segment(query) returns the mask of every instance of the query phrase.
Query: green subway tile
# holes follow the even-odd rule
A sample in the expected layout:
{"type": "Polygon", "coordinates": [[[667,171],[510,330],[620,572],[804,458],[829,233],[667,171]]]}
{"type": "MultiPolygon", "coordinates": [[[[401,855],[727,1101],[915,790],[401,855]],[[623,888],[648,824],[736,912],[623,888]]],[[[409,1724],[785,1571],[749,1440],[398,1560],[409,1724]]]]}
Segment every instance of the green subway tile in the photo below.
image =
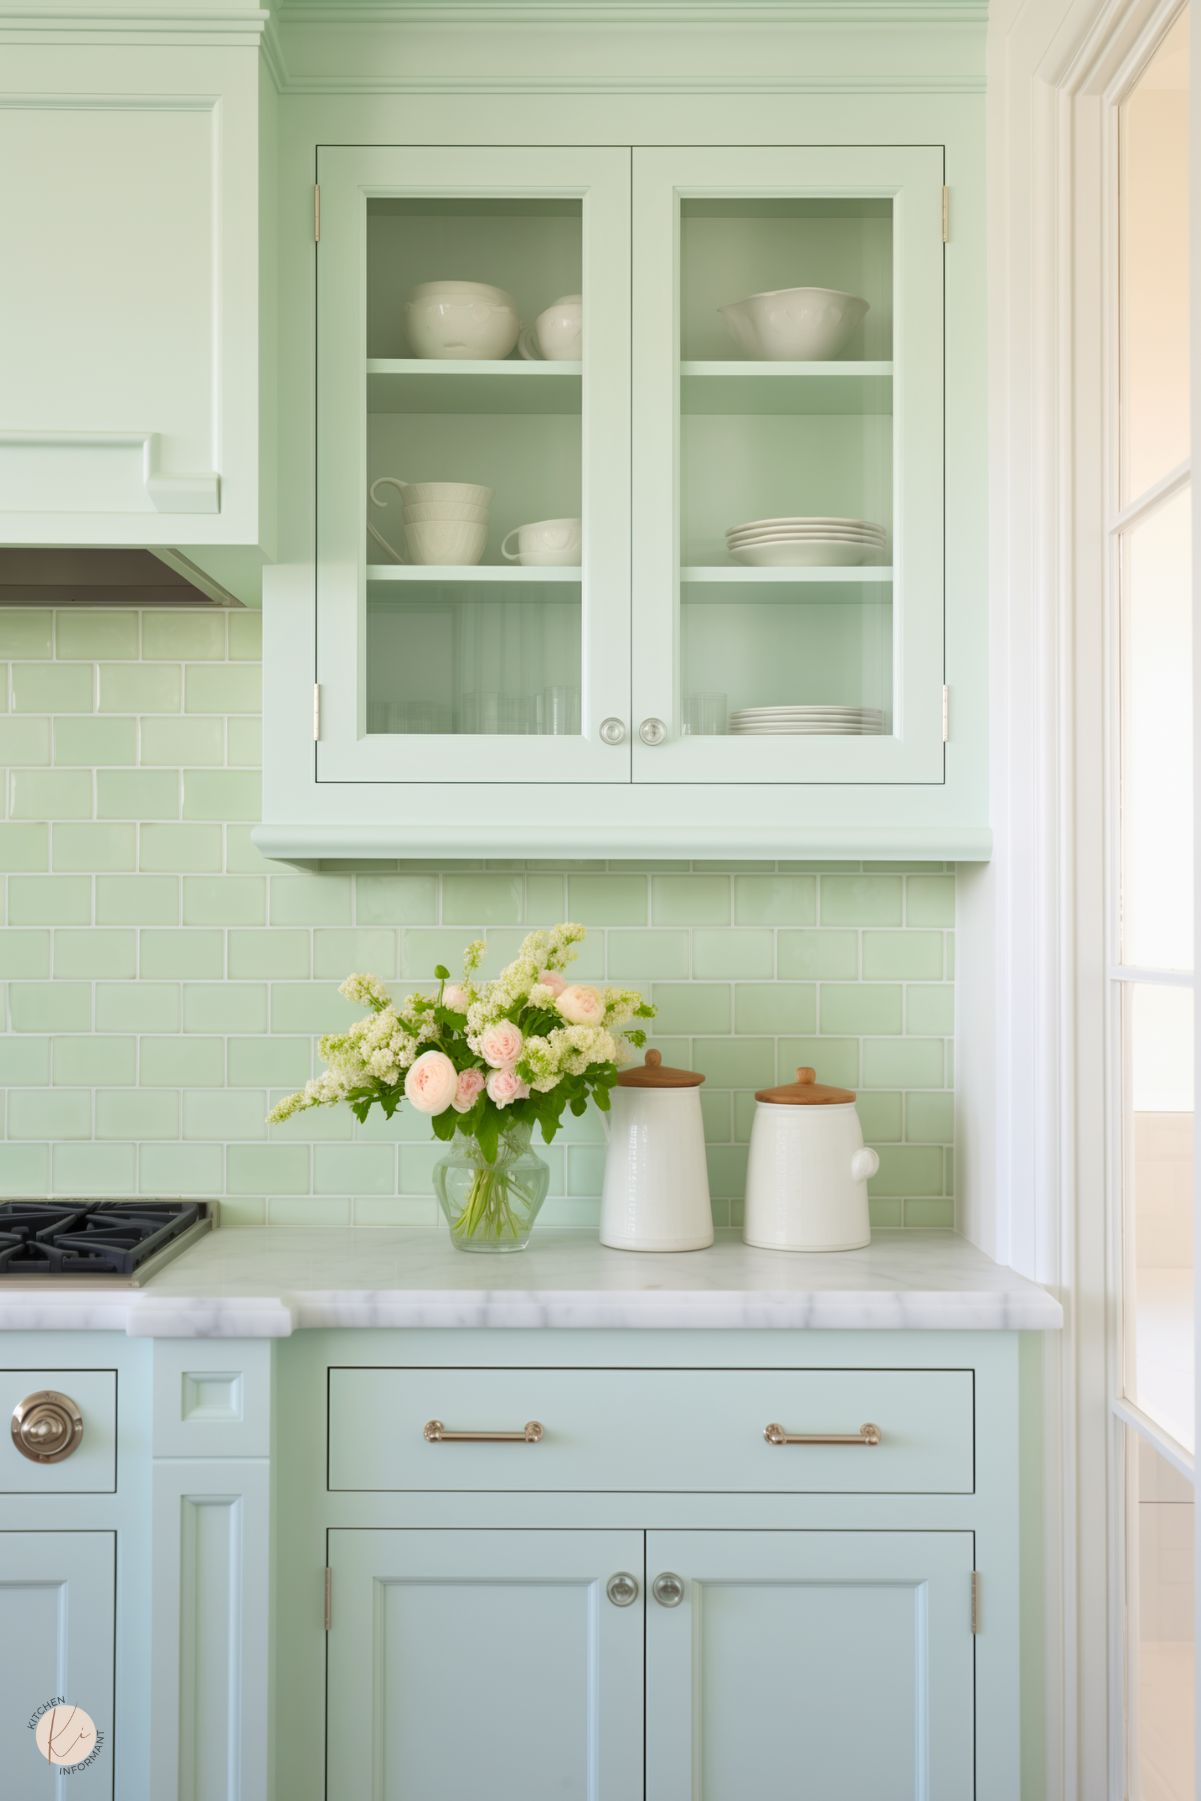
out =
{"type": "Polygon", "coordinates": [[[946,1146],[944,1150],[944,1194],[953,1198],[955,1194],[955,1150],[953,1146],[946,1146]]]}
{"type": "Polygon", "coordinates": [[[144,824],[140,830],[140,868],[145,871],[218,873],[222,866],[222,842],[220,825],[144,824]]]}
{"type": "Polygon", "coordinates": [[[225,869],[230,873],[246,873],[271,874],[280,873],[286,866],[277,861],[264,857],[253,842],[252,827],[244,824],[228,824],[224,827],[225,845],[225,869]]]}
{"type": "Polygon", "coordinates": [[[864,1091],[858,1094],[857,1107],[865,1139],[869,1144],[876,1145],[889,1141],[896,1141],[902,1139],[902,1095],[898,1093],[881,1093],[864,1091]]]}
{"type": "Polygon", "coordinates": [[[566,918],[565,875],[536,872],[527,874],[525,884],[525,921],[531,929],[551,926],[566,918]]]}
{"type": "Polygon", "coordinates": [[[55,1144],[52,1153],[52,1190],[59,1195],[129,1195],[135,1191],[136,1148],[133,1144],[100,1145],[93,1142],[85,1144],[55,1144]]]}
{"type": "Polygon", "coordinates": [[[774,1081],[775,1047],[770,1038],[709,1038],[697,1037],[693,1043],[694,1066],[714,1088],[759,1088],[770,1085],[774,1081]]]}
{"type": "Polygon", "coordinates": [[[741,1091],[733,1095],[733,1137],[736,1142],[745,1143],[749,1140],[751,1130],[758,1104],[752,1091],[741,1091]]]}
{"type": "Polygon", "coordinates": [[[118,1087],[108,1094],[102,1087],[96,1094],[96,1138],[179,1138],[179,1096],[175,1094],[155,1094],[146,1089],[135,1089],[132,1093],[118,1087]]]}
{"type": "Polygon", "coordinates": [[[245,662],[237,664],[222,663],[214,665],[194,664],[186,668],[184,708],[189,713],[224,714],[258,714],[262,704],[260,665],[256,663],[245,662]]]}
{"type": "Polygon", "coordinates": [[[170,1033],[178,1030],[182,1021],[179,988],[173,984],[150,982],[143,979],[135,983],[98,984],[95,991],[97,1031],[117,1031],[170,1033]]]}
{"type": "Polygon", "coordinates": [[[633,874],[616,875],[569,875],[567,908],[568,918],[588,926],[623,925],[644,925],[648,918],[648,885],[645,876],[633,874]]]}
{"type": "Polygon", "coordinates": [[[836,983],[822,986],[820,997],[820,1029],[823,1034],[896,1034],[902,1029],[902,989],[896,984],[836,983]]]}
{"type": "Polygon", "coordinates": [[[48,1083],[50,1078],[51,1041],[47,1038],[5,1034],[0,1037],[0,1084],[6,1087],[18,1084],[26,1087],[48,1083]]]}
{"type": "Polygon", "coordinates": [[[902,921],[902,879],[895,875],[863,874],[826,874],[821,877],[820,916],[822,925],[900,925],[902,921]]]}
{"type": "Polygon", "coordinates": [[[223,1143],[232,1139],[263,1139],[267,1133],[265,1118],[269,1105],[265,1091],[193,1090],[183,1094],[183,1136],[188,1139],[205,1139],[223,1143]]]}
{"type": "Polygon", "coordinates": [[[650,996],[658,1010],[654,1023],[656,1030],[674,1034],[719,1033],[730,1030],[731,1014],[731,990],[726,984],[678,983],[654,983],[650,996]]]}
{"type": "Polygon", "coordinates": [[[51,730],[49,720],[43,717],[25,717],[17,715],[0,715],[0,765],[15,766],[43,766],[51,763],[51,730]]]}
{"type": "Polygon", "coordinates": [[[259,660],[262,654],[262,619],[260,611],[250,609],[242,611],[230,611],[228,615],[228,654],[231,660],[259,660]]]}
{"type": "Polygon", "coordinates": [[[143,719],[141,724],[140,761],[143,766],[197,767],[223,765],[225,755],[223,720],[168,715],[143,719]]]}
{"type": "Polygon", "coordinates": [[[904,1225],[903,1202],[898,1199],[874,1199],[869,1196],[869,1222],[873,1232],[899,1229],[904,1225]]]}
{"type": "Polygon", "coordinates": [[[344,1229],[352,1224],[354,1202],[350,1198],[314,1197],[309,1196],[283,1197],[272,1195],[266,1201],[267,1224],[273,1227],[344,1229]]]}
{"type": "Polygon", "coordinates": [[[140,1080],[144,1087],[223,1087],[225,1076],[225,1044],[220,1038],[186,1038],[172,1037],[146,1037],[141,1040],[140,1080]]]}
{"type": "Polygon", "coordinates": [[[52,638],[54,614],[50,609],[20,609],[0,607],[0,657],[8,659],[25,659],[50,658],[53,653],[52,638]]]}
{"type": "Polygon", "coordinates": [[[566,1178],[566,1192],[573,1196],[599,1196],[602,1190],[605,1153],[602,1146],[576,1146],[569,1149],[567,1157],[566,1178]]]}
{"type": "Polygon", "coordinates": [[[524,912],[524,879],[518,875],[467,874],[448,874],[442,879],[443,919],[449,925],[489,926],[520,923],[524,912]]]}
{"type": "Polygon", "coordinates": [[[319,1034],[343,1030],[364,1011],[362,1007],[341,997],[331,983],[294,983],[278,982],[271,986],[271,1029],[279,1032],[319,1034]]]}
{"type": "Polygon", "coordinates": [[[310,933],[299,930],[236,930],[229,931],[229,975],[231,979],[305,978],[310,974],[310,933]]]}
{"type": "Polygon", "coordinates": [[[230,1145],[228,1152],[228,1187],[231,1194],[269,1195],[310,1193],[310,1152],[306,1145],[230,1145]]]}
{"type": "Polygon", "coordinates": [[[18,825],[0,823],[0,871],[36,871],[49,869],[49,828],[46,824],[18,825]]]}
{"type": "Polygon", "coordinates": [[[0,931],[0,977],[31,981],[50,976],[51,934],[46,930],[14,930],[0,931]]]}
{"type": "Polygon", "coordinates": [[[955,1029],[954,987],[950,984],[932,985],[913,985],[906,989],[906,1030],[911,1033],[930,1035],[952,1035],[955,1029]]]}
{"type": "Polygon", "coordinates": [[[89,984],[50,983],[12,983],[9,989],[9,1017],[13,1030],[19,1032],[87,1032],[92,1027],[92,990],[89,984]]]}
{"type": "Polygon", "coordinates": [[[649,977],[663,978],[684,977],[689,973],[689,933],[684,930],[641,930],[619,929],[608,932],[607,954],[609,978],[619,982],[629,979],[640,982],[649,977]]]}
{"type": "Polygon", "coordinates": [[[231,766],[259,769],[262,762],[262,723],[259,717],[241,717],[231,716],[226,722],[228,762],[231,766]]]}
{"type": "Polygon", "coordinates": [[[137,939],[134,930],[90,930],[60,929],[54,933],[54,972],[56,979],[132,978],[137,973],[137,939]]]}
{"type": "Polygon", "coordinates": [[[768,984],[740,984],[734,989],[735,1012],[735,1030],[740,1033],[811,1033],[817,1029],[816,989],[812,984],[772,983],[768,984]]]}
{"type": "MultiPolygon", "coordinates": [[[[486,950],[480,972],[486,978],[491,978],[518,955],[526,933],[523,927],[513,930],[490,928],[486,935],[486,950]]],[[[601,980],[604,975],[605,937],[604,933],[591,933],[577,949],[579,954],[568,966],[566,973],[569,980],[579,982],[601,980]]],[[[441,960],[456,973],[461,966],[464,948],[472,935],[461,928],[451,928],[457,931],[456,945],[451,957],[441,960]]]]}
{"type": "Polygon", "coordinates": [[[96,878],[96,922],[101,925],[176,925],[179,915],[179,883],[175,876],[130,875],[101,875],[96,878]]]}
{"type": "Polygon", "coordinates": [[[134,714],[179,713],[182,701],[182,673],[179,666],[105,663],[99,666],[99,711],[134,714]]]}
{"type": "Polygon", "coordinates": [[[775,940],[772,931],[764,929],[736,929],[727,931],[698,930],[693,933],[693,974],[697,977],[771,977],[774,973],[775,940]]]}
{"type": "Polygon", "coordinates": [[[210,608],[205,611],[198,610],[144,611],[142,615],[142,657],[149,660],[161,660],[224,659],[226,647],[224,612],[210,608]]]}
{"type": "Polygon", "coordinates": [[[137,611],[102,611],[89,608],[57,611],[57,658],[66,659],[138,658],[139,653],[139,616],[137,611]]]}
{"type": "Polygon", "coordinates": [[[942,1088],[944,1081],[944,1062],[943,1043],[939,1040],[913,1038],[909,1039],[873,1039],[865,1041],[863,1048],[863,1081],[866,1086],[892,1088],[942,1088]]]}
{"type": "Polygon", "coordinates": [[[354,884],[351,877],[322,873],[275,874],[270,880],[269,920],[272,926],[334,926],[349,925],[353,922],[354,884]]]}
{"type": "Polygon", "coordinates": [[[736,876],[734,883],[734,918],[739,925],[813,925],[816,920],[817,879],[809,875],[756,874],[736,876]]]}
{"type": "Polygon", "coordinates": [[[180,978],[219,980],[224,976],[224,935],[220,930],[144,929],[140,936],[140,975],[145,980],[180,978]]]}
{"type": "Polygon", "coordinates": [[[911,1142],[927,1142],[946,1145],[954,1140],[954,1096],[947,1093],[911,1093],[906,1098],[905,1114],[906,1120],[905,1138],[911,1142]]]}
{"type": "Polygon", "coordinates": [[[937,979],[942,975],[943,941],[940,933],[922,931],[869,932],[863,933],[863,977],[869,980],[883,978],[906,980],[937,979]]]}
{"type": "Polygon", "coordinates": [[[224,1190],[223,1172],[224,1150],[220,1145],[141,1145],[139,1155],[139,1192],[149,1195],[221,1194],[224,1190]]]}
{"type": "Polygon", "coordinates": [[[90,713],[94,704],[94,682],[92,669],[84,666],[48,663],[18,662],[13,664],[11,675],[12,704],[14,711],[24,713],[90,713]]]}
{"type": "Polygon", "coordinates": [[[14,1089],[8,1093],[8,1136],[14,1139],[86,1139],[92,1136],[92,1095],[86,1090],[46,1089],[14,1089]]]}
{"type": "Polygon", "coordinates": [[[904,1225],[910,1229],[953,1229],[955,1224],[955,1206],[953,1198],[906,1198],[904,1202],[904,1225]]]}
{"type": "Polygon", "coordinates": [[[88,923],[92,917],[92,882],[89,876],[28,876],[12,875],[8,883],[8,917],[11,925],[79,925],[88,923]]]}
{"type": "MultiPolygon", "coordinates": [[[[350,1142],[363,1132],[346,1107],[320,1107],[305,1109],[285,1122],[271,1126],[266,1130],[273,1141],[304,1142],[350,1142]]],[[[392,1131],[387,1134],[375,1134],[377,1139],[387,1138],[389,1142],[395,1144],[400,1136],[397,1123],[404,1115],[403,1110],[392,1123],[392,1131]]],[[[280,1095],[273,1095],[269,1104],[273,1105],[280,1095]]],[[[408,1110],[409,1118],[413,1117],[412,1110],[408,1110]]],[[[423,1121],[428,1131],[428,1120],[423,1121]]]]}
{"type": "Polygon", "coordinates": [[[180,811],[179,774],[173,770],[100,770],[96,777],[97,799],[97,817],[103,819],[163,820],[178,819],[180,811]]]}
{"type": "Polygon", "coordinates": [[[261,1037],[234,1037],[228,1041],[228,1080],[231,1088],[258,1087],[265,1086],[289,1090],[301,1087],[312,1073],[313,1054],[310,1038],[261,1037]]]}
{"type": "MultiPolygon", "coordinates": [[[[342,981],[350,972],[373,973],[383,978],[392,978],[396,972],[396,933],[386,929],[352,930],[318,929],[313,932],[313,974],[315,978],[342,981]]],[[[307,972],[297,969],[291,969],[283,973],[298,975],[307,972]]]]}
{"type": "Polygon", "coordinates": [[[953,937],[948,936],[945,941],[945,968],[943,973],[948,981],[953,981],[955,976],[955,967],[956,945],[953,937]]]}
{"type": "Polygon", "coordinates": [[[727,925],[731,916],[731,895],[729,878],[721,875],[697,875],[688,873],[679,875],[658,875],[651,879],[652,917],[655,925],[727,925]]]}
{"type": "Polygon", "coordinates": [[[0,1145],[0,1194],[17,1195],[36,1195],[46,1193],[49,1182],[49,1147],[45,1145],[0,1145]]]}
{"type": "Polygon", "coordinates": [[[136,1042],[132,1037],[90,1036],[75,1035],[54,1040],[52,1065],[53,1081],[57,1084],[73,1087],[108,1085],[115,1086],[132,1084],[136,1077],[136,1042]]]}
{"type": "Polygon", "coordinates": [[[355,1197],[352,1206],[352,1223],[357,1227],[377,1228],[411,1225],[425,1222],[416,1218],[414,1213],[415,1203],[410,1197],[393,1196],[389,1197],[355,1197]]]}
{"type": "Polygon", "coordinates": [[[132,870],[136,867],[136,828],[132,825],[105,824],[79,825],[57,824],[54,829],[53,864],[56,871],[109,871],[132,870]]]}
{"type": "Polygon", "coordinates": [[[200,770],[183,771],[183,817],[190,820],[241,821],[257,821],[261,814],[261,778],[258,772],[241,770],[200,770]]]}
{"type": "Polygon", "coordinates": [[[432,1174],[434,1166],[446,1153],[446,1146],[436,1143],[404,1144],[399,1149],[399,1166],[398,1187],[402,1193],[423,1196],[432,1195],[432,1174]]]}
{"type": "Polygon", "coordinates": [[[88,770],[36,770],[16,769],[10,774],[11,792],[10,812],[14,820],[81,820],[93,817],[93,776],[88,770]]]}
{"type": "Polygon", "coordinates": [[[827,1037],[781,1039],[778,1047],[777,1080],[784,1083],[795,1080],[797,1068],[810,1067],[815,1069],[818,1082],[857,1090],[859,1083],[859,1045],[857,1040],[827,1037]]]}
{"type": "Polygon", "coordinates": [[[743,1200],[746,1190],[747,1150],[743,1145],[710,1145],[706,1148],[711,1195],[714,1200],[743,1200]]]}
{"type": "Polygon", "coordinates": [[[54,728],[54,763],[60,766],[98,767],[133,764],[137,759],[137,723],[131,717],[57,717],[54,728]]]}
{"type": "Polygon", "coordinates": [[[188,876],[183,879],[183,917],[185,925],[232,925],[243,926],[264,924],[266,916],[266,880],[258,876],[227,876],[218,877],[188,876]]]}
{"type": "Polygon", "coordinates": [[[375,1195],[392,1195],[396,1186],[396,1154],[394,1148],[384,1145],[317,1145],[313,1151],[313,1189],[316,1194],[375,1195]]]}
{"type": "Polygon", "coordinates": [[[268,1030],[267,987],[261,983],[186,984],[183,991],[183,1023],[185,1032],[234,1033],[258,1033],[268,1030]]]}
{"type": "Polygon", "coordinates": [[[652,1026],[651,1030],[654,1048],[659,1050],[662,1060],[667,1066],[688,1067],[692,1064],[692,1040],[688,1038],[677,1038],[667,1035],[660,1035],[652,1026]]]}
{"type": "Polygon", "coordinates": [[[733,1139],[733,1096],[729,1091],[711,1090],[706,1086],[701,1089],[700,1100],[704,1133],[707,1143],[724,1143],[733,1139]]]}
{"type": "MultiPolygon", "coordinates": [[[[431,875],[360,875],[354,878],[356,917],[358,926],[384,925],[393,926],[434,924],[437,920],[438,894],[438,879],[431,875]]],[[[274,910],[277,882],[285,885],[295,880],[323,883],[330,879],[324,876],[299,878],[283,876],[274,879],[272,886],[272,906],[274,910]]],[[[310,924],[334,923],[314,917],[310,924]]]]}
{"type": "Polygon", "coordinates": [[[906,879],[906,920],[909,925],[931,927],[953,926],[955,921],[955,876],[951,873],[927,873],[911,875],[906,879]]]}

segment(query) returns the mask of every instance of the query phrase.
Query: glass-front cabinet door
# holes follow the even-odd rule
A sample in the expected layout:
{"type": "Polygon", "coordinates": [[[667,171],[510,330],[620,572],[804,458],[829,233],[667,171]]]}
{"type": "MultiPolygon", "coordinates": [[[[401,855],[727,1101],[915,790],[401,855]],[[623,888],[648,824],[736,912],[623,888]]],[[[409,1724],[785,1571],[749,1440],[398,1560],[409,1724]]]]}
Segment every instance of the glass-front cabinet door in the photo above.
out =
{"type": "Polygon", "coordinates": [[[647,149],[634,152],[633,706],[634,781],[769,784],[941,782],[943,773],[943,150],[889,147],[647,149]]]}
{"type": "Polygon", "coordinates": [[[630,653],[630,233],[628,149],[337,147],[319,151],[320,232],[317,255],[317,671],[320,695],[318,780],[441,783],[629,782],[630,653]]]}

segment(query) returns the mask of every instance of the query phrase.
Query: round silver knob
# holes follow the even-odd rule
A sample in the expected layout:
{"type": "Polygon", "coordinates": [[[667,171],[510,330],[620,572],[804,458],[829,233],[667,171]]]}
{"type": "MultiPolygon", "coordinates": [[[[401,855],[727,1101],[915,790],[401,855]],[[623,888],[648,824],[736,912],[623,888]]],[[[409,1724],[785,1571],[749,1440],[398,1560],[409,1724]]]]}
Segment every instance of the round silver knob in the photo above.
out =
{"type": "Polygon", "coordinates": [[[28,1396],[14,1408],[11,1421],[11,1436],[18,1451],[32,1461],[45,1464],[63,1460],[76,1450],[83,1437],[83,1418],[77,1402],[59,1391],[39,1391],[28,1396]]]}
{"type": "Polygon", "coordinates": [[[619,1572],[611,1576],[606,1585],[606,1592],[611,1602],[618,1607],[628,1607],[638,1599],[639,1585],[635,1577],[627,1572],[619,1572]]]}
{"type": "Polygon", "coordinates": [[[656,1601],[661,1605],[669,1608],[678,1606],[684,1598],[685,1588],[683,1578],[672,1572],[665,1572],[656,1577],[652,1585],[652,1593],[656,1601]]]}
{"type": "Polygon", "coordinates": [[[663,721],[655,717],[648,717],[639,725],[639,736],[643,743],[651,747],[655,747],[663,743],[667,735],[667,729],[663,721]]]}
{"type": "Polygon", "coordinates": [[[626,735],[626,727],[622,720],[614,716],[609,716],[602,721],[599,727],[599,736],[605,744],[613,746],[621,744],[624,740],[626,735]]]}

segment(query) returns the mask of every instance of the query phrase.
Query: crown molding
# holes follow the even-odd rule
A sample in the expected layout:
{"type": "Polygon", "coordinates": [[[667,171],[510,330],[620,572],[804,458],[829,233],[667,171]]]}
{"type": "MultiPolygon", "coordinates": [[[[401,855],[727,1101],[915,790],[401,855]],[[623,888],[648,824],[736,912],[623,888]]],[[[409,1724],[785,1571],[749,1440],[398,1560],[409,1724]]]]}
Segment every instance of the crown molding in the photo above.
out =
{"type": "Polygon", "coordinates": [[[735,25],[821,24],[848,27],[887,24],[986,25],[988,10],[987,0],[590,0],[380,0],[379,4],[309,0],[283,0],[277,14],[284,29],[318,25],[346,28],[548,25],[570,26],[606,24],[644,26],[716,24],[735,25]]]}
{"type": "Polygon", "coordinates": [[[985,92],[985,80],[955,76],[914,78],[879,76],[815,77],[809,80],[766,77],[761,81],[712,77],[679,78],[564,78],[556,75],[541,82],[529,78],[473,80],[445,78],[358,77],[290,76],[283,81],[283,90],[290,94],[331,96],[338,95],[454,96],[517,95],[698,96],[852,94],[965,94],[985,92]]]}
{"type": "Polygon", "coordinates": [[[55,37],[92,40],[99,38],[161,40],[182,37],[192,41],[209,38],[226,42],[242,39],[260,40],[271,17],[266,9],[254,6],[219,5],[116,7],[56,4],[48,0],[41,6],[0,4],[0,37],[12,41],[37,41],[55,37]]]}

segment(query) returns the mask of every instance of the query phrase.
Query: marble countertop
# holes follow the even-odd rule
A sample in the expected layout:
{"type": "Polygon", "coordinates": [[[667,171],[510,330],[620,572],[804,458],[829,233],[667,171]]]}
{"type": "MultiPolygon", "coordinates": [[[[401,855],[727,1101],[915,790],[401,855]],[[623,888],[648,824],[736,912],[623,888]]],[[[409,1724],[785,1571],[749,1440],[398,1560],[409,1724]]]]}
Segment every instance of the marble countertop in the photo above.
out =
{"type": "Polygon", "coordinates": [[[638,1254],[605,1249],[590,1233],[548,1230],[536,1235],[528,1251],[515,1256],[474,1256],[455,1251],[441,1228],[290,1229],[214,1230],[168,1265],[141,1289],[78,1282],[0,1287],[0,1330],[116,1330],[133,1336],[209,1338],[286,1337],[301,1328],[555,1328],[1035,1330],[1062,1327],[1061,1306],[1045,1289],[995,1263],[963,1239],[943,1231],[880,1232],[864,1250],[827,1255],[750,1249],[728,1232],[708,1251],[683,1254],[638,1254]]]}

